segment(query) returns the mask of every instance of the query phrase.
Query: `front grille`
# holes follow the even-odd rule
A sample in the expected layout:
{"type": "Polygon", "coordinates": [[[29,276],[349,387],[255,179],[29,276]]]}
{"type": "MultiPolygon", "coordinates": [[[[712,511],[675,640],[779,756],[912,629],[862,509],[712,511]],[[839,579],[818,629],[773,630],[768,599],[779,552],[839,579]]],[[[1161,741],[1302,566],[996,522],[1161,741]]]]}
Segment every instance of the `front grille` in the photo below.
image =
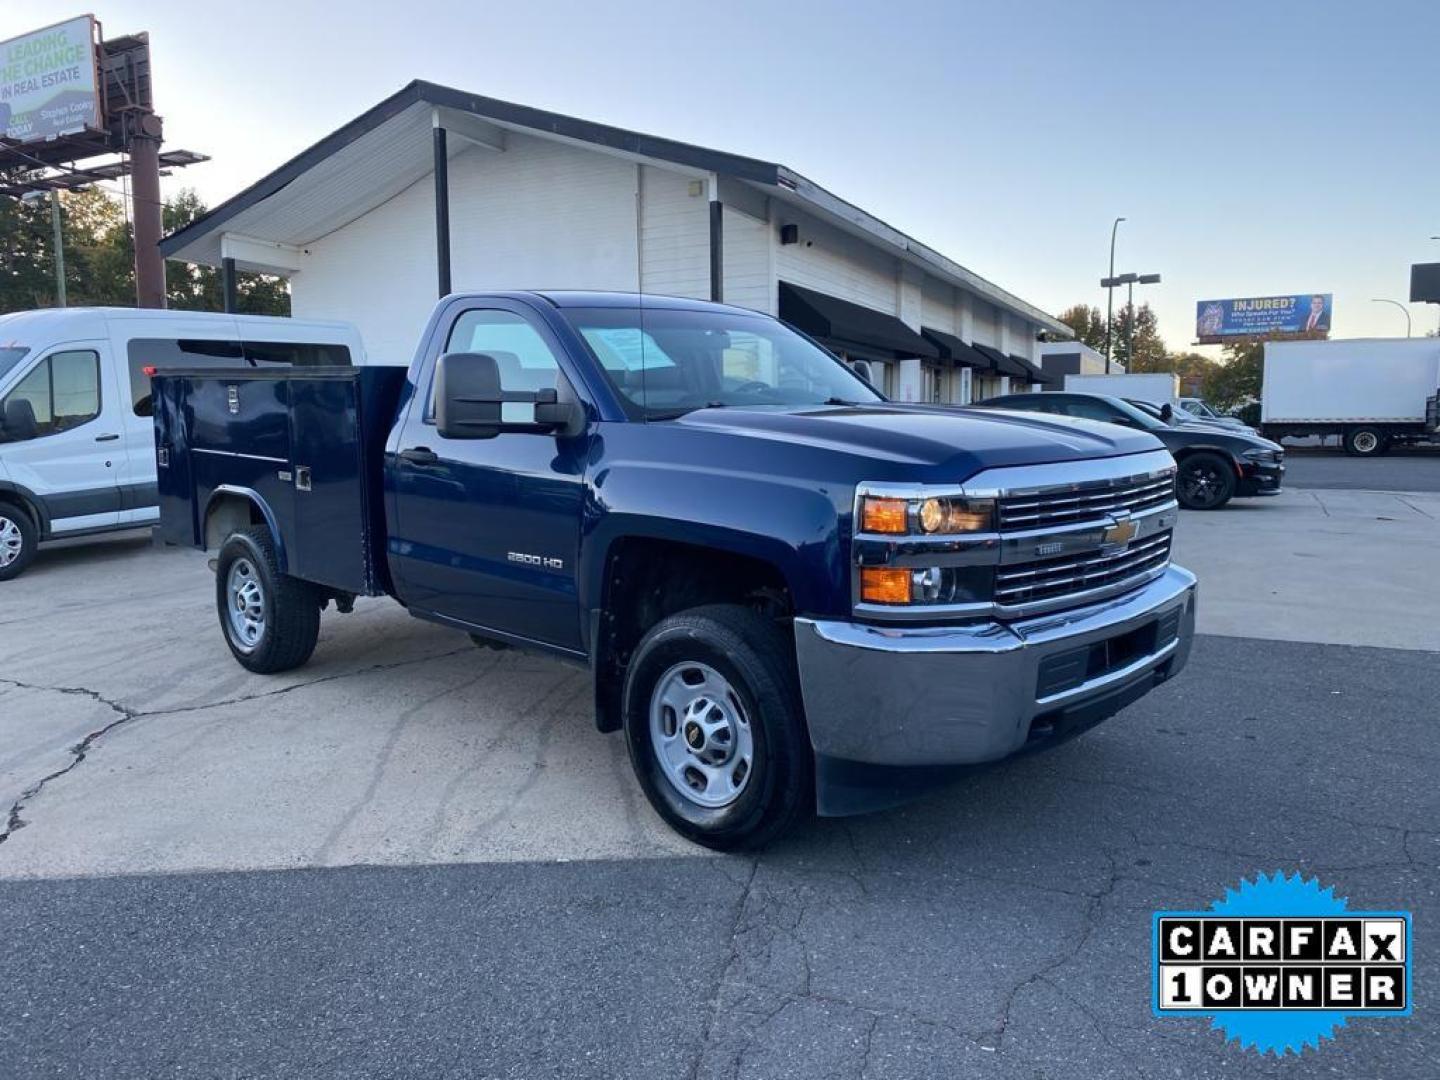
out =
{"type": "Polygon", "coordinates": [[[1160,476],[1131,477],[1080,485],[1070,488],[1038,494],[1003,496],[998,501],[998,524],[1001,531],[1016,531],[1104,519],[1106,515],[1119,511],[1138,512],[1166,504],[1174,498],[1174,474],[1172,470],[1160,476]]]}
{"type": "Polygon", "coordinates": [[[1136,542],[1121,551],[1109,553],[1098,552],[1078,557],[1074,555],[998,567],[996,575],[994,599],[997,604],[1008,606],[1025,604],[1062,597],[1119,584],[1165,566],[1170,557],[1171,533],[1166,531],[1136,542]]]}

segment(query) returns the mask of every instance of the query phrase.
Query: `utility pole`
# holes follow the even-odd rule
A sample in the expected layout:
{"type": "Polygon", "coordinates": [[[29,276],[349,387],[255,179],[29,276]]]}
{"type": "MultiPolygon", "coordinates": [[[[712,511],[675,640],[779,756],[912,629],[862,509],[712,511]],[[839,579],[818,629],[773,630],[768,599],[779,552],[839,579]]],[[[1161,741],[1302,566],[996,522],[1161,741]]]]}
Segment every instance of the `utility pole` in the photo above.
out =
{"type": "MultiPolygon", "coordinates": [[[[1108,375],[1110,371],[1113,316],[1113,285],[1107,287],[1107,314],[1106,329],[1105,370],[1108,375]]],[[[1113,280],[1115,276],[1115,256],[1116,234],[1120,223],[1127,219],[1123,217],[1117,217],[1112,225],[1112,233],[1110,245],[1109,271],[1107,280],[1113,280]]]]}

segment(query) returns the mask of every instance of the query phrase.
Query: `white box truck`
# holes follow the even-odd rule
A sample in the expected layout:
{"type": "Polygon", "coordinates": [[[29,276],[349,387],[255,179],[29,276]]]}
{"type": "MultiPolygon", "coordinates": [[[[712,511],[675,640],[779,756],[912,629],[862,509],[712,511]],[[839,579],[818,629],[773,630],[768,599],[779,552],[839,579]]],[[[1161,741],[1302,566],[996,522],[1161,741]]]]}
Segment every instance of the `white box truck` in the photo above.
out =
{"type": "Polygon", "coordinates": [[[1269,342],[1265,344],[1261,429],[1267,438],[1338,435],[1348,453],[1364,456],[1380,454],[1396,444],[1440,440],[1437,434],[1437,396],[1440,392],[1440,338],[1269,342]]]}
{"type": "Polygon", "coordinates": [[[1069,374],[1065,376],[1064,387],[1065,391],[1101,394],[1127,399],[1146,401],[1156,404],[1175,403],[1179,394],[1179,380],[1176,375],[1164,373],[1136,373],[1132,374],[1069,374]]]}

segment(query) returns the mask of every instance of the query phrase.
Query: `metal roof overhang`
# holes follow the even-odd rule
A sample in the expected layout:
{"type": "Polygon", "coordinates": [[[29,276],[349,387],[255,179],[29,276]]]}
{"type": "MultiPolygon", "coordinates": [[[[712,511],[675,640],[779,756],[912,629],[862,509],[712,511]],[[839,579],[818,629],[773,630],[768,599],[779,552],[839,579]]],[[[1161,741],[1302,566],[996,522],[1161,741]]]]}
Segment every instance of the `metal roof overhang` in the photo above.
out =
{"type": "Polygon", "coordinates": [[[920,333],[938,347],[941,357],[951,359],[960,365],[984,371],[992,369],[993,365],[991,361],[957,336],[923,326],[920,333]]]}
{"type": "MultiPolygon", "coordinates": [[[[784,166],[473,94],[417,79],[208,213],[160,241],[163,256],[215,266],[222,260],[220,234],[229,233],[296,250],[346,225],[429,175],[432,167],[431,133],[436,109],[463,114],[496,131],[519,131],[640,161],[738,180],[784,203],[791,204],[947,282],[963,288],[1064,338],[1074,333],[1066,325],[784,166]]],[[[448,147],[452,156],[466,148],[465,139],[453,139],[448,147]]]]}
{"type": "Polygon", "coordinates": [[[781,282],[779,286],[779,316],[781,320],[817,338],[843,345],[850,343],[864,348],[881,350],[897,357],[939,357],[939,350],[932,343],[912,330],[897,317],[818,292],[781,282]]]}

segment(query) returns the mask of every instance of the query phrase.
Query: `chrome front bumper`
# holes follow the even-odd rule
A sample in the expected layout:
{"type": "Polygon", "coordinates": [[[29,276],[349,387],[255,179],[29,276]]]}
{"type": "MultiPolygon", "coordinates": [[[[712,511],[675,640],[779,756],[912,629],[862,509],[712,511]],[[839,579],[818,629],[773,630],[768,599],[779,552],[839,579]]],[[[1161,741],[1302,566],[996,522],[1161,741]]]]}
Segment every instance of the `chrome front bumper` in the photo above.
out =
{"type": "Polygon", "coordinates": [[[1087,705],[1102,718],[1110,702],[1116,709],[1180,670],[1188,658],[1194,630],[1197,589],[1195,576],[1173,564],[1159,577],[1132,592],[1089,606],[1007,623],[993,621],[940,627],[884,626],[803,618],[794,619],[799,672],[811,739],[818,759],[887,767],[941,767],[991,762],[1019,751],[1052,727],[1050,721],[1083,711],[1087,705]],[[1176,630],[1167,641],[1157,636],[1148,650],[1141,644],[1150,624],[1176,630]],[[1079,673],[1071,683],[1056,677],[1060,668],[1079,673]],[[1118,655],[1112,667],[1094,659],[1118,655]],[[1108,642],[1115,645],[1092,651],[1088,647],[1108,642]]]}

